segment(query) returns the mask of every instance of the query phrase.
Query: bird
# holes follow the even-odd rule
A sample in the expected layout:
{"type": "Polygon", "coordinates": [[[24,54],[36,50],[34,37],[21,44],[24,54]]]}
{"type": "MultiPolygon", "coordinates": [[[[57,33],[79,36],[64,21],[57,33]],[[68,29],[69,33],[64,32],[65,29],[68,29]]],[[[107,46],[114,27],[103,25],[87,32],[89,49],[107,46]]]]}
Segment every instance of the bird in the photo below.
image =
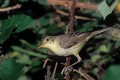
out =
{"type": "Polygon", "coordinates": [[[96,35],[111,29],[109,26],[108,28],[106,28],[94,31],[82,32],[83,33],[78,32],[74,32],[66,34],[63,34],[55,36],[46,36],[42,41],[41,46],[40,44],[39,48],[46,48],[50,50],[55,54],[59,56],[65,56],[74,55],[77,59],[77,61],[70,65],[67,69],[73,66],[82,61],[82,59],[79,55],[79,53],[87,41],[92,37],[96,35]]]}

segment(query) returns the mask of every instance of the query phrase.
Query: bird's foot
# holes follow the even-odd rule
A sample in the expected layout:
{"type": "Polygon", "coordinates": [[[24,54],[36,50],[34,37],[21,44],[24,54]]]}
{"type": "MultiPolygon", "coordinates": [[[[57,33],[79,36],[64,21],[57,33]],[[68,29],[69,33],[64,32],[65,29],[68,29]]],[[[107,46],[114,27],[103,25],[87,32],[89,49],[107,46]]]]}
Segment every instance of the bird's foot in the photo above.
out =
{"type": "Polygon", "coordinates": [[[64,72],[65,74],[68,70],[70,73],[73,69],[74,68],[70,66],[66,68],[64,72]]]}
{"type": "Polygon", "coordinates": [[[71,72],[73,69],[74,68],[70,66],[68,67],[64,67],[61,72],[61,74],[65,73],[66,75],[66,72],[71,72]]]}

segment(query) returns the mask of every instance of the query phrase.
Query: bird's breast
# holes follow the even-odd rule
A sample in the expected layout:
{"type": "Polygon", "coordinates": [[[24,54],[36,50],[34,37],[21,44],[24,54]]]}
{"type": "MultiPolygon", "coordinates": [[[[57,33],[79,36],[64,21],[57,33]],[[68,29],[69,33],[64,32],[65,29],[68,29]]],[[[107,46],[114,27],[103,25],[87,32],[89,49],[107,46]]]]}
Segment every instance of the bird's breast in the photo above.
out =
{"type": "Polygon", "coordinates": [[[67,50],[69,49],[57,48],[53,50],[52,50],[56,55],[61,56],[66,56],[70,55],[69,51],[67,50]]]}
{"type": "Polygon", "coordinates": [[[68,49],[61,48],[59,45],[52,45],[54,46],[50,46],[49,49],[57,55],[60,56],[66,56],[70,55],[70,53],[68,49]]]}
{"type": "Polygon", "coordinates": [[[64,56],[75,55],[79,53],[80,49],[81,49],[80,44],[77,44],[69,48],[65,49],[63,48],[59,45],[57,44],[59,43],[57,43],[52,45],[48,48],[57,55],[60,56],[64,56]]]}

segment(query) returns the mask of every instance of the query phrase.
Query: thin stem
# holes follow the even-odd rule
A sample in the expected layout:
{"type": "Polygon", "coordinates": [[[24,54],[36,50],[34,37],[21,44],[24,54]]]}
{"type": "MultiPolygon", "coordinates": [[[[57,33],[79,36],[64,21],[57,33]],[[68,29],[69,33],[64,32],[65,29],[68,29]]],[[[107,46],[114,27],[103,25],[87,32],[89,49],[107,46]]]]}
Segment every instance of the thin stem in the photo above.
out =
{"type": "Polygon", "coordinates": [[[4,8],[0,8],[0,12],[3,12],[12,10],[16,9],[21,8],[21,5],[20,4],[16,4],[16,5],[9,7],[4,8]]]}
{"type": "MultiPolygon", "coordinates": [[[[66,80],[70,80],[70,73],[68,69],[67,70],[65,76],[66,76],[66,80]]],[[[70,57],[67,57],[66,60],[66,67],[69,67],[70,65],[70,57]]]]}
{"type": "MultiPolygon", "coordinates": [[[[96,4],[91,3],[89,2],[90,3],[86,2],[77,2],[75,7],[78,8],[87,9],[91,9],[97,11],[98,9],[98,5],[96,4]]],[[[73,3],[72,2],[71,0],[47,0],[48,3],[54,6],[55,5],[65,6],[66,7],[71,7],[69,6],[73,3]]]]}
{"type": "Polygon", "coordinates": [[[55,75],[58,63],[56,62],[54,70],[51,78],[53,79],[51,80],[55,80],[55,75]]]}
{"type": "Polygon", "coordinates": [[[74,15],[76,3],[76,0],[73,0],[72,3],[72,4],[69,11],[70,13],[70,23],[69,21],[70,26],[69,27],[71,28],[68,29],[70,34],[71,32],[75,31],[73,30],[74,20],[74,15]],[[69,29],[70,29],[70,30],[69,31],[69,29]]]}

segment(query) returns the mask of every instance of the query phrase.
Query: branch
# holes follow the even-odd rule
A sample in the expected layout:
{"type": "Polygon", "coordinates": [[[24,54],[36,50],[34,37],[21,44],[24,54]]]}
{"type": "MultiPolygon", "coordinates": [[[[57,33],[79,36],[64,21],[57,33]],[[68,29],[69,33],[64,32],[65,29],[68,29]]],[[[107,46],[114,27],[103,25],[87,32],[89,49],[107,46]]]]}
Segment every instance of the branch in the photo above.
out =
{"type": "Polygon", "coordinates": [[[43,67],[44,69],[46,65],[49,60],[50,59],[46,59],[44,62],[43,67]]]}
{"type": "Polygon", "coordinates": [[[51,77],[52,80],[55,80],[55,75],[58,63],[56,62],[53,73],[51,77]]]}
{"type": "MultiPolygon", "coordinates": [[[[98,9],[98,5],[90,3],[84,2],[77,2],[75,7],[78,8],[88,9],[97,10],[98,9]]],[[[47,0],[48,3],[52,5],[59,5],[67,7],[70,7],[72,3],[72,1],[70,0],[47,0]]]]}
{"type": "Polygon", "coordinates": [[[69,25],[70,25],[68,30],[70,30],[68,32],[70,33],[74,31],[73,29],[74,23],[74,15],[76,3],[76,0],[72,0],[72,4],[71,4],[69,12],[70,12],[70,20],[69,25]]]}
{"type": "MultiPolygon", "coordinates": [[[[65,76],[66,80],[70,80],[70,76],[68,68],[65,75],[66,77],[65,76]]],[[[70,66],[70,57],[67,57],[66,60],[66,68],[70,66]]]]}
{"type": "Polygon", "coordinates": [[[12,10],[20,8],[22,6],[19,4],[17,4],[11,7],[1,8],[0,7],[0,12],[3,12],[12,10]]]}
{"type": "MultiPolygon", "coordinates": [[[[94,18],[90,18],[81,16],[75,15],[74,17],[77,21],[78,19],[83,20],[89,20],[96,21],[98,20],[94,18]]],[[[60,14],[68,17],[69,15],[69,13],[63,11],[58,9],[56,9],[56,12],[60,14]]]]}
{"type": "Polygon", "coordinates": [[[93,78],[83,70],[81,69],[77,70],[75,69],[72,71],[79,73],[80,75],[81,76],[85,78],[87,80],[96,80],[93,78]]]}
{"type": "Polygon", "coordinates": [[[51,71],[50,70],[51,66],[47,66],[47,72],[45,76],[45,80],[51,80],[51,71]]]}

